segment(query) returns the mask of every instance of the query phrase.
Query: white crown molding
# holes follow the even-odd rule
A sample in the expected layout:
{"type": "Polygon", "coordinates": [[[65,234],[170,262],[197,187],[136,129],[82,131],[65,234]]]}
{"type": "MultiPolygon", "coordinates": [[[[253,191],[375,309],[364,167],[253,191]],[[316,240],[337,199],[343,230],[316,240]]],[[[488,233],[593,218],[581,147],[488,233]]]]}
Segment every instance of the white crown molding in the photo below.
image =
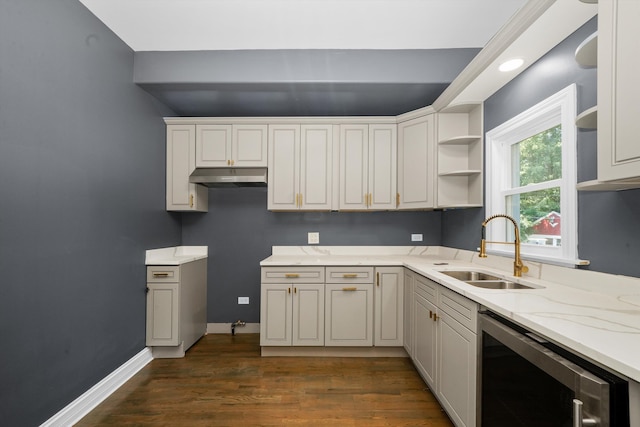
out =
{"type": "Polygon", "coordinates": [[[530,0],[524,5],[518,11],[485,46],[458,76],[433,103],[433,108],[437,111],[439,111],[447,106],[468,86],[506,49],[526,31],[556,0],[530,0]]]}

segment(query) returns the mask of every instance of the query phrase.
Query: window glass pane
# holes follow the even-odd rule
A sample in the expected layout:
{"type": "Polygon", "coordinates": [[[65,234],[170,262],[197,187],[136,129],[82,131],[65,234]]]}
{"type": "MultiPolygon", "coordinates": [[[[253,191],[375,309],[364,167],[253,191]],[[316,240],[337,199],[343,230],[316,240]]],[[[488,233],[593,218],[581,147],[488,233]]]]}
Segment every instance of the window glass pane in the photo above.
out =
{"type": "Polygon", "coordinates": [[[562,161],[561,125],[548,129],[513,145],[511,149],[512,159],[512,187],[519,187],[561,178],[562,161]]]}
{"type": "MultiPolygon", "coordinates": [[[[507,212],[519,222],[521,242],[526,243],[547,246],[561,246],[561,223],[560,200],[560,187],[555,187],[548,189],[509,196],[505,199],[507,212]]],[[[508,241],[515,240],[513,229],[509,223],[507,229],[508,241]]]]}

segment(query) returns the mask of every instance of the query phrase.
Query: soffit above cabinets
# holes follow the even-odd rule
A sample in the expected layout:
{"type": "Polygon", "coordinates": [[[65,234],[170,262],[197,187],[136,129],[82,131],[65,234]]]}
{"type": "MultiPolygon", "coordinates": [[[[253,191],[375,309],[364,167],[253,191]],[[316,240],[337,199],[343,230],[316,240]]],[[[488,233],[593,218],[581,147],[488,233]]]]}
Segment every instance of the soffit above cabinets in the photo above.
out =
{"type": "Polygon", "coordinates": [[[495,63],[507,55],[525,56],[527,67],[595,14],[598,6],[572,0],[152,0],[80,0],[83,4],[134,50],[134,82],[165,104],[178,116],[254,117],[259,116],[382,116],[397,115],[428,105],[441,109],[450,104],[483,101],[524,69],[506,74],[495,71],[495,63]]]}

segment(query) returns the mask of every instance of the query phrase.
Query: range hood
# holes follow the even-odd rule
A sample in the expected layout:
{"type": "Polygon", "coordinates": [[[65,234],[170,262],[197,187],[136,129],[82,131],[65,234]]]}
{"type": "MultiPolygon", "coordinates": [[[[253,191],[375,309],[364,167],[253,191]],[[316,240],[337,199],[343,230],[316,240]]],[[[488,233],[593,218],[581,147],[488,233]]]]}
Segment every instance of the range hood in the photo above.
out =
{"type": "Polygon", "coordinates": [[[189,182],[194,183],[203,184],[209,187],[265,187],[267,183],[267,168],[196,168],[189,178],[189,182]]]}

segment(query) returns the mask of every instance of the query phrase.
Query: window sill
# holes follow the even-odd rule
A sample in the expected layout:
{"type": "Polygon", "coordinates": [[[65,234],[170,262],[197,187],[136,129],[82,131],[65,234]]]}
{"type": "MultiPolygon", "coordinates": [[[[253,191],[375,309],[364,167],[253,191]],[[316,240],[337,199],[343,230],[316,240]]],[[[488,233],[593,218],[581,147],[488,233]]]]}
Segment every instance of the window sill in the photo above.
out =
{"type": "MultiPolygon", "coordinates": [[[[576,259],[556,257],[552,257],[541,255],[525,254],[521,254],[522,259],[525,261],[530,261],[567,267],[586,266],[590,264],[590,260],[576,259]]],[[[507,258],[513,258],[514,256],[513,252],[496,250],[494,249],[487,249],[487,254],[499,256],[507,258]]]]}

